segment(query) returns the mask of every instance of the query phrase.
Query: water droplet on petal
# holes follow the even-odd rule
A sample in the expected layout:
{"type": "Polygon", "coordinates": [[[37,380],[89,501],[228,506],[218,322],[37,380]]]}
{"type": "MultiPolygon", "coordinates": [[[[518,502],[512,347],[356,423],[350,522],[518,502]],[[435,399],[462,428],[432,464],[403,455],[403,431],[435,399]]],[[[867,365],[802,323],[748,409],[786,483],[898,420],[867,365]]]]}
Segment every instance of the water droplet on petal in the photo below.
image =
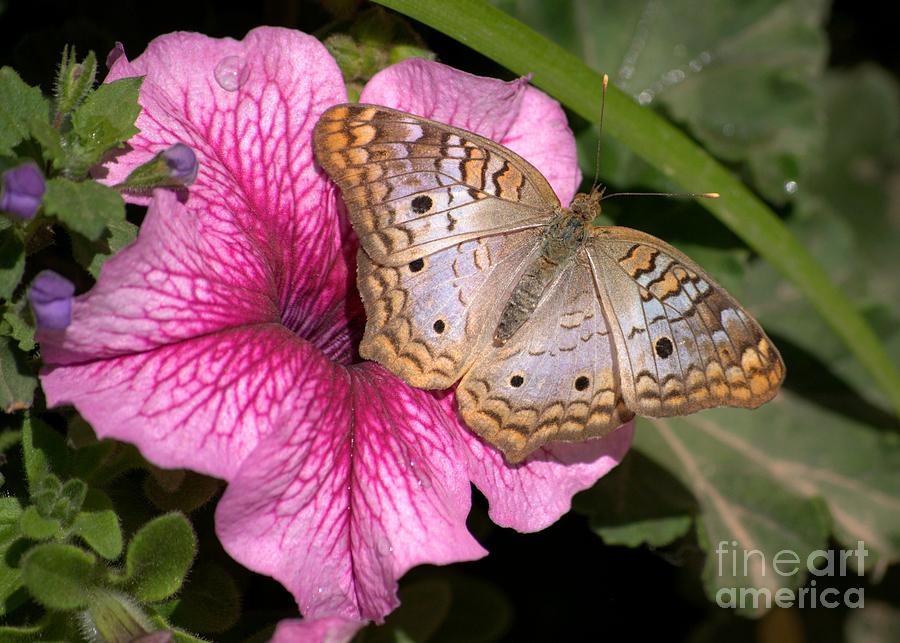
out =
{"type": "Polygon", "coordinates": [[[672,69],[665,73],[663,77],[664,83],[668,85],[674,85],[684,80],[685,76],[684,72],[680,69],[672,69]]]}
{"type": "Polygon", "coordinates": [[[317,593],[321,594],[323,592],[323,588],[322,587],[318,587],[317,589],[317,593]]]}
{"type": "Polygon", "coordinates": [[[222,58],[216,66],[214,73],[216,81],[224,90],[232,92],[243,86],[249,75],[249,70],[243,58],[237,55],[233,55],[222,58]]]}
{"type": "Polygon", "coordinates": [[[637,97],[639,104],[643,106],[649,105],[653,99],[653,95],[650,91],[644,90],[637,97]]]}
{"type": "Polygon", "coordinates": [[[797,182],[793,180],[790,180],[784,183],[784,189],[786,193],[791,195],[796,193],[799,187],[797,182]]]}
{"type": "Polygon", "coordinates": [[[393,548],[390,543],[387,539],[382,537],[383,538],[378,538],[375,544],[377,553],[382,556],[387,556],[393,552],[393,548]]]}

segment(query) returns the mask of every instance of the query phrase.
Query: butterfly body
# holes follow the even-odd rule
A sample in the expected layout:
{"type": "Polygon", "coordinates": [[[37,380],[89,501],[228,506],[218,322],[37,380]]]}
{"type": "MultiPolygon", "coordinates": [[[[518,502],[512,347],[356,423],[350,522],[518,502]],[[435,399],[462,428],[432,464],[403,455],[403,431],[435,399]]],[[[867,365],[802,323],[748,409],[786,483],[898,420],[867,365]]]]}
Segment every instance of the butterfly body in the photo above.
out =
{"type": "MultiPolygon", "coordinates": [[[[503,309],[494,336],[494,344],[502,347],[526,321],[537,307],[542,297],[555,283],[561,274],[565,272],[569,262],[574,260],[590,235],[589,231],[590,221],[570,209],[559,209],[558,213],[541,234],[540,253],[532,261],[518,281],[503,309]]],[[[599,213],[599,207],[595,210],[599,213]]]]}
{"type": "Polygon", "coordinates": [[[470,132],[377,105],[334,106],[324,114],[314,130],[317,160],[339,186],[361,246],[358,256],[358,283],[368,318],[359,353],[380,363],[415,387],[441,389],[455,385],[460,414],[467,425],[515,463],[548,441],[584,439],[607,434],[637,414],[651,416],[680,415],[719,405],[755,407],[777,394],[785,368],[773,344],[749,314],[689,258],[655,237],[623,227],[592,227],[600,208],[600,193],[580,194],[564,209],[542,175],[514,152],[470,132]]]}

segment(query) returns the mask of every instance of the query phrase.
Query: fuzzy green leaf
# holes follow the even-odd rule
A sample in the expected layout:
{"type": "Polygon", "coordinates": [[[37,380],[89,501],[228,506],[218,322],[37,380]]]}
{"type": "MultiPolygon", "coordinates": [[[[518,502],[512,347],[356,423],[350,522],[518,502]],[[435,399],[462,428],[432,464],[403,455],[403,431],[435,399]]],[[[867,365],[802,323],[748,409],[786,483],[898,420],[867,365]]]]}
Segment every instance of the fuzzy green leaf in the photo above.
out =
{"type": "Polygon", "coordinates": [[[129,139],[139,131],[134,125],[141,108],[137,101],[143,77],[131,77],[99,85],[72,114],[73,133],[77,138],[80,150],[81,161],[89,166],[97,162],[107,150],[117,147],[129,139]]]}
{"type": "Polygon", "coordinates": [[[188,520],[180,513],[171,513],[156,518],[145,525],[134,535],[128,546],[126,561],[126,581],[133,594],[142,601],[150,602],[164,600],[179,590],[190,567],[196,553],[196,537],[188,520]]]}
{"type": "Polygon", "coordinates": [[[19,525],[22,509],[17,499],[12,497],[0,497],[0,617],[7,613],[7,602],[19,589],[22,584],[20,570],[9,565],[6,559],[6,554],[11,544],[21,536],[19,525]]]}
{"type": "Polygon", "coordinates": [[[21,280],[25,265],[25,247],[22,235],[17,227],[11,226],[0,231],[0,299],[10,299],[21,280]]]}
{"type": "Polygon", "coordinates": [[[101,556],[109,560],[114,560],[121,554],[123,547],[122,534],[117,514],[111,510],[101,511],[82,511],[76,516],[71,532],[78,536],[95,551],[101,556]]]}
{"type": "Polygon", "coordinates": [[[55,89],[57,104],[57,112],[61,115],[67,114],[82,102],[91,90],[96,79],[97,61],[94,52],[90,51],[82,62],[77,60],[75,47],[66,46],[63,51],[62,58],[57,75],[55,89]]]}
{"type": "Polygon", "coordinates": [[[25,470],[30,492],[33,496],[44,489],[46,480],[50,477],[53,472],[66,473],[67,449],[63,437],[43,421],[33,417],[28,417],[23,424],[22,441],[25,470]]]}
{"type": "Polygon", "coordinates": [[[100,239],[106,229],[113,223],[119,223],[125,220],[125,204],[118,192],[106,186],[91,180],[77,182],[62,178],[54,178],[47,181],[47,191],[43,201],[46,213],[54,216],[70,229],[93,241],[100,239]]]}
{"type": "Polygon", "coordinates": [[[24,320],[11,304],[0,306],[0,334],[10,337],[17,343],[19,349],[25,352],[33,350],[35,346],[34,335],[34,328],[24,320]]]}
{"type": "Polygon", "coordinates": [[[217,565],[207,563],[192,570],[188,581],[178,598],[177,605],[171,613],[171,619],[189,630],[205,633],[220,633],[230,628],[238,621],[241,611],[240,594],[236,583],[229,573],[217,565]]]}
{"type": "Polygon", "coordinates": [[[32,505],[27,507],[21,514],[19,522],[19,527],[23,535],[34,540],[48,540],[62,535],[62,531],[60,521],[56,519],[42,516],[36,506],[32,505]]]}
{"type": "Polygon", "coordinates": [[[92,555],[75,546],[57,543],[47,543],[36,546],[26,553],[21,562],[22,574],[25,586],[37,601],[49,608],[63,610],[79,609],[87,606],[93,578],[95,560],[92,555]]]}
{"type": "Polygon", "coordinates": [[[49,102],[43,97],[39,88],[27,86],[13,69],[4,66],[0,71],[0,155],[12,155],[14,147],[31,136],[31,124],[40,121],[47,122],[49,118],[49,102]]]}
{"type": "Polygon", "coordinates": [[[37,381],[26,361],[25,356],[8,337],[0,337],[0,407],[4,412],[9,413],[29,408],[32,404],[37,381]]]}
{"type": "Polygon", "coordinates": [[[79,235],[73,235],[72,240],[74,257],[95,279],[99,277],[100,269],[105,261],[135,239],[137,235],[138,227],[124,219],[120,221],[107,221],[107,230],[101,239],[92,242],[79,235]]]}

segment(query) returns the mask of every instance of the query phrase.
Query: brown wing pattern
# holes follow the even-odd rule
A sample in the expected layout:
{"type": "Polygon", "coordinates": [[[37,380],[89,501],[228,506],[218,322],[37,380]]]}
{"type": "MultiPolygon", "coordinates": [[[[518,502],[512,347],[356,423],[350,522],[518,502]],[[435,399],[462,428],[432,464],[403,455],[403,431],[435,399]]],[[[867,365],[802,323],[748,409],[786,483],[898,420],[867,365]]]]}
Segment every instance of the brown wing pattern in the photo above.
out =
{"type": "Polygon", "coordinates": [[[511,151],[483,137],[439,123],[380,106],[345,104],[328,109],[316,125],[314,139],[317,160],[340,187],[351,221],[369,258],[381,265],[402,265],[433,253],[482,236],[543,226],[552,216],[559,203],[551,187],[540,173],[511,151]]]}
{"type": "Polygon", "coordinates": [[[585,253],[583,251],[566,269],[522,328],[502,347],[491,346],[464,376],[457,388],[457,397],[462,418],[478,434],[501,449],[512,462],[519,461],[541,445],[554,440],[574,441],[605,435],[633,417],[621,397],[619,375],[607,325],[585,253]]]}
{"type": "Polygon", "coordinates": [[[497,323],[501,310],[497,304],[512,288],[528,258],[538,250],[530,230],[509,235],[492,236],[459,244],[402,266],[382,266],[375,263],[361,251],[358,256],[359,268],[358,283],[367,315],[365,334],[359,350],[362,356],[379,362],[413,386],[432,389],[448,388],[460,378],[466,367],[482,350],[497,323]]]}
{"type": "Polygon", "coordinates": [[[723,405],[753,408],[774,397],[784,377],[785,369],[777,350],[761,328],[725,290],[711,279],[690,258],[654,237],[629,228],[595,228],[595,237],[589,251],[596,281],[609,319],[614,320],[612,332],[622,374],[623,394],[629,408],[639,415],[656,416],[683,415],[710,407],[723,405]]]}

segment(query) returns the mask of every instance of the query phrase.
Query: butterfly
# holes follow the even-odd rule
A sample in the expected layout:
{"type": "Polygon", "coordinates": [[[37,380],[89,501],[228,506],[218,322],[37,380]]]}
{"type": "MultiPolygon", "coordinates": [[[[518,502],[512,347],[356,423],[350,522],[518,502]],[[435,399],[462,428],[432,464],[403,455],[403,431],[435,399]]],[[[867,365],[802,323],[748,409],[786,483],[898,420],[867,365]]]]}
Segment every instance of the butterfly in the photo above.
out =
{"type": "Polygon", "coordinates": [[[518,154],[477,134],[397,110],[370,104],[339,104],[325,111],[313,130],[317,162],[338,185],[361,246],[358,255],[358,284],[368,319],[359,354],[376,361],[414,387],[443,390],[455,384],[459,412],[466,425],[516,464],[547,442],[581,440],[607,434],[637,415],[656,417],[689,414],[712,406],[756,407],[775,396],[786,372],[780,354],[756,321],[691,259],[654,236],[623,227],[594,227],[602,192],[579,193],[565,209],[542,174],[518,154]]]}

